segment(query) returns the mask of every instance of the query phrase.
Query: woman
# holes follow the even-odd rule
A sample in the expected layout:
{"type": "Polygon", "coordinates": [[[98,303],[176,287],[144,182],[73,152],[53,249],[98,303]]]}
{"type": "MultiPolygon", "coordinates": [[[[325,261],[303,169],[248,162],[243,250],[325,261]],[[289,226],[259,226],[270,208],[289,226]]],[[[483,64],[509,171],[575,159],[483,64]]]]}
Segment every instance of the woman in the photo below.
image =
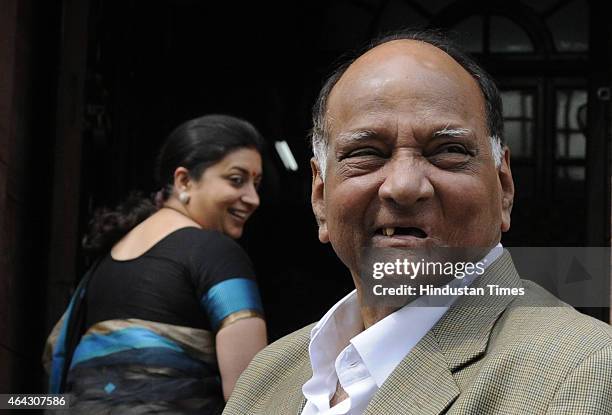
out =
{"type": "Polygon", "coordinates": [[[105,253],[84,279],[64,316],[50,337],[52,360],[51,392],[70,391],[75,397],[71,410],[91,413],[220,413],[238,378],[251,359],[266,343],[266,329],[252,266],[246,254],[234,240],[242,235],[244,224],[260,203],[257,190],[262,174],[262,138],[252,125],[243,120],[223,115],[210,115],[186,122],[171,133],[159,154],[157,172],[162,188],[156,197],[157,207],[151,201],[130,199],[113,212],[103,211],[97,214],[84,246],[105,253]]]}

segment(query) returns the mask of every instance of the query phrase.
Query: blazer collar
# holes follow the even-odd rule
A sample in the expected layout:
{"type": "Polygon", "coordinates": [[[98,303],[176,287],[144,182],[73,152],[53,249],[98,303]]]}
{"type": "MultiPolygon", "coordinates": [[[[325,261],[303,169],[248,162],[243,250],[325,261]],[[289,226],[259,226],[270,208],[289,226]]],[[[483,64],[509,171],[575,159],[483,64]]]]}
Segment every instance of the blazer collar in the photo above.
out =
{"type": "Polygon", "coordinates": [[[510,296],[489,296],[487,285],[497,285],[507,288],[521,288],[521,283],[508,252],[504,250],[503,254],[478,278],[472,283],[471,287],[485,289],[486,296],[464,296],[457,301],[434,327],[412,350],[402,361],[374,396],[364,414],[402,413],[408,415],[440,414],[446,410],[459,395],[460,389],[454,377],[454,373],[482,356],[486,349],[490,333],[496,321],[514,297],[510,296]]]}
{"type": "Polygon", "coordinates": [[[470,286],[474,288],[482,288],[486,291],[484,296],[464,296],[455,303],[432,330],[432,331],[449,363],[449,369],[453,372],[485,353],[493,326],[501,314],[515,297],[511,295],[489,295],[489,285],[512,289],[523,287],[508,250],[504,250],[503,254],[479,277],[470,286]]]}

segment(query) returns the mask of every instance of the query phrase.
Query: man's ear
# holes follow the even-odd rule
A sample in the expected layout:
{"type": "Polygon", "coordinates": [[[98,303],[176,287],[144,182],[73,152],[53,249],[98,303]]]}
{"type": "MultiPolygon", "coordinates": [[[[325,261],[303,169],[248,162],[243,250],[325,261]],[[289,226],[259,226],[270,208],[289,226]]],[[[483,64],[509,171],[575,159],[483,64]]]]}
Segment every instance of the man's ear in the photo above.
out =
{"type": "Polygon", "coordinates": [[[506,145],[504,148],[504,152],[500,167],[498,171],[498,175],[500,182],[502,193],[502,199],[501,203],[502,211],[502,218],[501,231],[506,232],[510,229],[511,217],[511,212],[513,204],[514,194],[514,185],[510,165],[510,150],[506,145]]]}
{"type": "Polygon", "coordinates": [[[329,243],[329,238],[325,214],[324,187],[324,183],[318,163],[314,158],[311,158],[312,180],[312,186],[311,201],[312,207],[318,226],[318,232],[319,240],[323,243],[329,243]]]}

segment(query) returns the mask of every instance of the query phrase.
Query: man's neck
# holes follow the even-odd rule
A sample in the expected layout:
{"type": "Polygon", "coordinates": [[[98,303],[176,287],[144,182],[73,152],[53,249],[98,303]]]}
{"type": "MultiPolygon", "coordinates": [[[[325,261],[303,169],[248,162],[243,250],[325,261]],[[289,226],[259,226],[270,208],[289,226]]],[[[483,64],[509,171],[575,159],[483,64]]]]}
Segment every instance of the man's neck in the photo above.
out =
{"type": "Polygon", "coordinates": [[[337,381],[336,391],[330,400],[330,407],[333,407],[347,398],[348,398],[348,394],[344,390],[341,385],[339,381],[337,381]]]}
{"type": "Polygon", "coordinates": [[[357,298],[364,327],[365,330],[399,309],[400,307],[395,306],[395,307],[390,306],[366,304],[369,301],[365,301],[363,294],[363,289],[359,279],[352,276],[355,283],[357,294],[357,298]]]}
{"type": "MultiPolygon", "coordinates": [[[[400,306],[394,306],[382,304],[372,304],[371,297],[368,297],[369,301],[365,301],[367,295],[362,291],[368,289],[367,285],[356,273],[351,272],[354,283],[357,291],[357,295],[360,308],[360,312],[365,330],[401,308],[400,306]]],[[[468,258],[468,261],[475,263],[486,258],[499,243],[497,242],[489,248],[471,248],[460,251],[461,257],[468,258]]],[[[417,292],[420,292],[419,286],[426,285],[443,286],[453,280],[454,276],[450,275],[443,278],[439,276],[435,277],[431,280],[427,280],[428,276],[421,277],[408,281],[406,285],[411,285],[415,287],[417,292]]],[[[412,296],[407,296],[404,306],[419,298],[419,294],[412,296]]],[[[458,258],[452,258],[450,262],[456,262],[458,258]]]]}
{"type": "Polygon", "coordinates": [[[399,309],[399,307],[379,307],[365,306],[361,305],[360,310],[361,315],[364,325],[364,330],[370,327],[399,309]]]}

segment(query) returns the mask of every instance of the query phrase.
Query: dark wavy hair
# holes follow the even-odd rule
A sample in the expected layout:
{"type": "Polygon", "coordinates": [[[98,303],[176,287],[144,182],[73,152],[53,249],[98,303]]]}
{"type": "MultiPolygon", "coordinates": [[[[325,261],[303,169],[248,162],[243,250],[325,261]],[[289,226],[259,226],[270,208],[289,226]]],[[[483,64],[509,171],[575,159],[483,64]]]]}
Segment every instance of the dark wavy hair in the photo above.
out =
{"type": "Polygon", "coordinates": [[[242,119],[226,115],[206,115],[183,123],[170,133],[160,150],[157,158],[155,177],[161,190],[152,197],[147,197],[141,192],[132,192],[126,199],[113,209],[104,207],[96,210],[89,226],[89,230],[83,241],[83,247],[88,256],[96,256],[109,252],[113,245],[137,225],[159,209],[164,201],[168,199],[173,190],[174,174],[177,167],[183,167],[187,169],[191,178],[198,180],[206,168],[216,163],[233,151],[243,148],[252,148],[263,154],[265,141],[253,125],[242,119]]]}

